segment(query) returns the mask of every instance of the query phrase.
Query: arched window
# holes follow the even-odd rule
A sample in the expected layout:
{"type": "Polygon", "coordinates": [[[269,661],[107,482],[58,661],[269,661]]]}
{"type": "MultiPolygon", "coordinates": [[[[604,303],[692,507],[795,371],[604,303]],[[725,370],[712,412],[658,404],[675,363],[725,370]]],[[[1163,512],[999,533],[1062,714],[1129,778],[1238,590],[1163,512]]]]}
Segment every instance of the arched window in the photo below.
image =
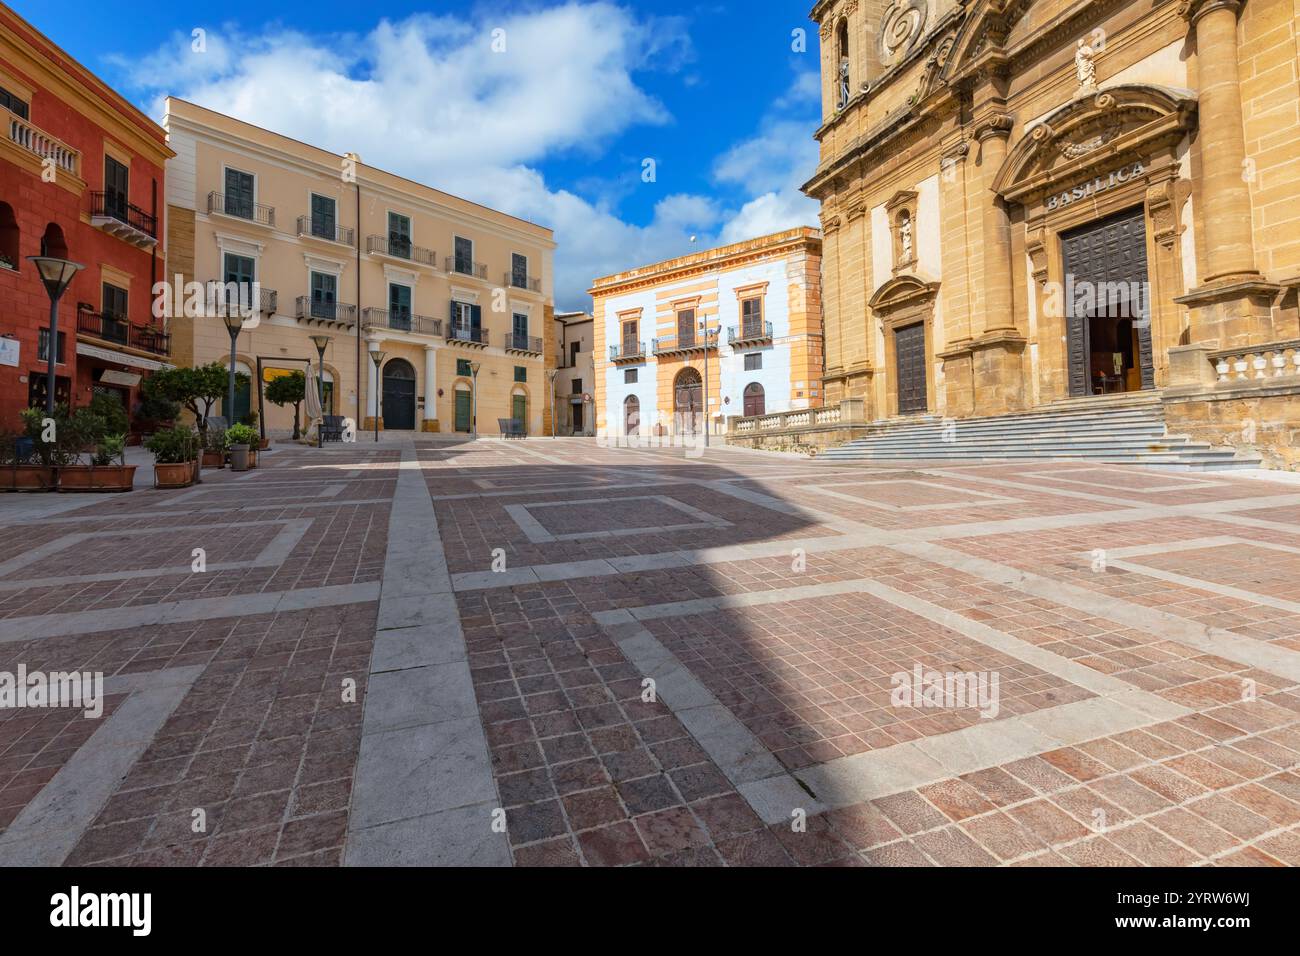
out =
{"type": "Polygon", "coordinates": [[[19,228],[12,208],[8,203],[0,202],[0,268],[17,269],[19,261],[19,228]]]}
{"type": "Polygon", "coordinates": [[[625,399],[624,406],[624,435],[639,435],[640,417],[640,406],[639,399],[635,396],[630,396],[625,399]]]}
{"type": "Polygon", "coordinates": [[[759,383],[752,383],[745,387],[743,395],[743,413],[745,417],[752,417],[765,415],[765,390],[759,383]]]}
{"type": "Polygon", "coordinates": [[[837,108],[841,110],[845,109],[852,94],[851,67],[849,40],[849,27],[846,19],[841,19],[837,29],[837,41],[836,45],[837,57],[836,63],[837,85],[837,108]]]}
{"type": "Polygon", "coordinates": [[[68,249],[62,228],[54,223],[48,223],[41,240],[41,255],[65,259],[69,258],[68,249]]]}

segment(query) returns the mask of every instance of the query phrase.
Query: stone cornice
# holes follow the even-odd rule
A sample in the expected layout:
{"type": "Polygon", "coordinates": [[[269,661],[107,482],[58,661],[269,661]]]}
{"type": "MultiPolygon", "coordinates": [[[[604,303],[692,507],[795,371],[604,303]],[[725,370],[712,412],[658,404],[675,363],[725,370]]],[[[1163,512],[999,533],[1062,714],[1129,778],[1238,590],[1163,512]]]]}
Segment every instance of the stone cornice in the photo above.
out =
{"type": "Polygon", "coordinates": [[[1230,9],[1235,17],[1239,15],[1245,0],[1181,0],[1178,7],[1178,14],[1194,28],[1196,24],[1203,16],[1220,9],[1230,9]]]}

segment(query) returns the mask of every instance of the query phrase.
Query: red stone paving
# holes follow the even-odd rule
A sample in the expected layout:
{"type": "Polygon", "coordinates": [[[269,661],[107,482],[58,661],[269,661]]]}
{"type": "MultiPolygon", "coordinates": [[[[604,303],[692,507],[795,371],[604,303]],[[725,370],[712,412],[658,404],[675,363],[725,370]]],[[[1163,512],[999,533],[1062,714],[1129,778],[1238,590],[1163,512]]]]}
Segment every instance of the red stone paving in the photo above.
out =
{"type": "MultiPolygon", "coordinates": [[[[418,446],[451,573],[488,570],[498,547],[510,567],[709,549],[709,563],[456,593],[472,679],[516,866],[631,865],[693,866],[1294,865],[1300,861],[1300,687],[1293,678],[1217,654],[1106,609],[1108,598],[1232,633],[1291,662],[1300,651],[1300,617],[1263,599],[1292,600],[1300,562],[1263,544],[1294,545],[1292,532],[1206,514],[1126,518],[1133,508],[1221,503],[1234,515],[1300,525],[1300,506],[1261,508],[1255,501],[1292,494],[1294,487],[1217,475],[1179,475],[1067,463],[912,469],[837,466],[717,449],[701,462],[675,452],[631,453],[576,441],[418,446]],[[1188,709],[1188,716],[1076,742],[813,814],[804,827],[764,822],[666,702],[644,700],[643,675],[595,620],[599,612],[857,581],[876,582],[1067,661],[1188,709]],[[835,544],[847,534],[929,528],[938,548],[1071,585],[1104,600],[1093,612],[979,577],[885,545],[835,544]],[[731,525],[532,543],[504,506],[603,500],[529,512],[554,535],[695,523],[695,516],[644,499],[664,495],[731,525]],[[1122,558],[1204,583],[1187,587],[1114,566],[1094,570],[1093,553],[1220,537],[1250,543],[1122,558]],[[997,522],[1030,519],[1075,521],[1070,527],[997,533],[997,522]],[[777,541],[791,551],[772,557],[718,553],[717,548],[777,541]],[[800,510],[771,510],[743,496],[761,493],[800,510]],[[1240,598],[1214,593],[1214,584],[1249,592],[1240,598]]],[[[237,602],[229,615],[204,620],[0,643],[0,667],[142,675],[179,667],[202,667],[196,681],[82,833],[66,862],[183,865],[338,865],[346,842],[377,606],[372,598],[311,610],[239,615],[241,595],[381,583],[399,448],[360,445],[323,452],[288,447],[266,456],[255,478],[209,472],[200,494],[149,490],[93,500],[50,521],[12,523],[0,513],[0,562],[78,532],[97,536],[6,574],[0,583],[43,576],[69,578],[58,586],[0,589],[0,620],[227,596],[237,602]],[[197,574],[149,572],[189,565],[191,548],[206,547],[209,563],[252,560],[291,519],[312,523],[282,565],[197,574]],[[82,582],[73,577],[127,569],[141,573],[124,581],[82,582]],[[344,680],[357,681],[357,703],[344,699],[344,680]],[[206,812],[206,830],[192,828],[196,808],[206,812]]],[[[969,708],[910,710],[890,706],[890,677],[919,663],[928,669],[999,673],[999,721],[1097,698],[1084,688],[872,595],[843,592],[649,620],[646,626],[787,767],[798,769],[989,723],[969,708]]],[[[0,711],[0,831],[4,831],[103,724],[64,711],[0,711]]],[[[111,695],[106,716],[128,698],[111,695]]]]}

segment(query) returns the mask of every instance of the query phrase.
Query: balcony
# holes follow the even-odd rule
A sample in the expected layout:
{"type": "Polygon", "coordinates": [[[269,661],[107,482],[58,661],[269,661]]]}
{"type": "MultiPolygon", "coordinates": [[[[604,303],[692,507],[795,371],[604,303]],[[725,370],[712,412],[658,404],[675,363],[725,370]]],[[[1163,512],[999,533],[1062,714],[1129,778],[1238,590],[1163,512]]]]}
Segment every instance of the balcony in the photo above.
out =
{"type": "Polygon", "coordinates": [[[759,323],[749,323],[739,327],[729,327],[728,332],[728,344],[734,347],[743,347],[770,344],[773,338],[773,325],[770,321],[759,323]]]}
{"type": "Polygon", "coordinates": [[[51,159],[56,169],[64,171],[79,179],[80,155],[79,151],[71,147],[8,110],[0,107],[0,117],[7,123],[9,140],[25,151],[34,155],[43,161],[51,159]]]}
{"type": "Polygon", "coordinates": [[[653,345],[653,351],[656,356],[665,355],[682,354],[715,350],[718,346],[718,330],[709,330],[682,336],[669,336],[655,339],[653,345]]]}
{"type": "Polygon", "coordinates": [[[383,329],[438,337],[442,337],[442,320],[407,312],[370,308],[365,308],[362,313],[362,324],[364,329],[383,329]]]}
{"type": "Polygon", "coordinates": [[[610,350],[610,358],[613,363],[622,363],[643,362],[647,357],[647,351],[644,342],[625,342],[620,345],[611,345],[610,350]]]}
{"type": "Polygon", "coordinates": [[[543,339],[513,332],[503,333],[503,347],[507,353],[519,353],[533,355],[542,355],[544,350],[543,339]]]}
{"type": "Polygon", "coordinates": [[[150,248],[157,245],[157,218],[129,202],[120,193],[91,192],[91,224],[139,248],[150,248]]]}
{"type": "Polygon", "coordinates": [[[451,343],[471,348],[486,348],[488,344],[488,331],[480,328],[465,328],[449,325],[446,332],[446,340],[451,343]]]}
{"type": "Polygon", "coordinates": [[[165,356],[170,355],[170,335],[163,331],[149,326],[136,325],[121,317],[95,311],[87,305],[80,305],[77,314],[77,330],[79,335],[84,335],[109,343],[134,349],[156,355],[165,356]]]}
{"type": "Polygon", "coordinates": [[[517,289],[539,293],[541,292],[541,279],[522,275],[510,272],[504,274],[503,285],[510,288],[517,289]]]}
{"type": "Polygon", "coordinates": [[[351,328],[356,327],[357,313],[356,306],[337,302],[313,301],[312,296],[299,296],[296,301],[296,318],[307,323],[336,325],[351,328]]]}
{"type": "Polygon", "coordinates": [[[297,221],[297,235],[301,238],[313,238],[349,246],[353,245],[355,233],[353,229],[341,226],[336,223],[315,219],[309,216],[300,216],[297,221]]]}
{"type": "Polygon", "coordinates": [[[223,283],[213,280],[206,283],[206,314],[215,317],[221,317],[233,306],[239,313],[250,317],[256,313],[268,316],[274,315],[278,308],[278,294],[276,290],[266,288],[255,282],[248,285],[235,282],[223,283]]]}
{"type": "Polygon", "coordinates": [[[487,281],[487,265],[452,256],[447,256],[445,260],[445,271],[450,274],[462,275],[487,281]]]}
{"type": "Polygon", "coordinates": [[[397,238],[372,235],[367,238],[367,249],[368,253],[437,268],[437,254],[432,250],[414,245],[410,241],[397,238]]]}
{"type": "Polygon", "coordinates": [[[208,194],[207,213],[223,215],[270,228],[274,228],[276,220],[274,207],[252,202],[241,197],[229,196],[214,191],[208,194]]]}

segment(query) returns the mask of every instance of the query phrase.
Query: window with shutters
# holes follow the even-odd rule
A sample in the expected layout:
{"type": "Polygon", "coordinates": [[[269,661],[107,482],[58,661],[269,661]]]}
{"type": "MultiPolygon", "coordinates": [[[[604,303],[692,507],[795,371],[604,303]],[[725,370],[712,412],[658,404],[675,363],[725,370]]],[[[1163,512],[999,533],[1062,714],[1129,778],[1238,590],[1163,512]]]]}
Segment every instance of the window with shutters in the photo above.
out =
{"type": "Polygon", "coordinates": [[[472,275],[474,271],[473,244],[471,240],[457,236],[454,240],[454,271],[461,274],[472,275]]]}
{"type": "Polygon", "coordinates": [[[389,289],[390,327],[401,330],[410,330],[411,326],[412,304],[412,289],[408,286],[391,282],[389,289]]]}
{"type": "Polygon", "coordinates": [[[624,371],[624,384],[636,384],[638,381],[638,369],[628,369],[624,371]]]}
{"type": "Polygon", "coordinates": [[[129,201],[129,167],[110,156],[105,156],[105,209],[108,214],[121,221],[126,221],[129,201]]]}
{"type": "Polygon", "coordinates": [[[411,222],[410,217],[396,213],[388,212],[388,246],[389,254],[396,257],[409,259],[411,255],[412,242],[411,222]]]}
{"type": "Polygon", "coordinates": [[[762,337],[763,331],[763,300],[759,297],[751,297],[743,300],[741,304],[742,318],[742,331],[744,339],[754,339],[762,337]]]}
{"type": "Polygon", "coordinates": [[[762,370],[762,353],[751,353],[744,355],[744,371],[762,370]]]}
{"type": "Polygon", "coordinates": [[[255,178],[253,174],[228,167],[225,171],[225,186],[224,209],[225,214],[251,220],[254,219],[255,201],[255,178]]]}
{"type": "Polygon", "coordinates": [[[29,104],[17,95],[0,86],[0,107],[7,109],[20,118],[25,120],[29,119],[29,104]]]}
{"type": "Polygon", "coordinates": [[[317,237],[333,241],[337,239],[337,203],[334,198],[313,193],[311,197],[311,234],[317,237]]]}
{"type": "Polygon", "coordinates": [[[677,312],[677,322],[678,342],[679,346],[694,346],[696,330],[695,309],[685,309],[677,312]]]}
{"type": "Polygon", "coordinates": [[[469,377],[472,375],[471,362],[467,359],[458,359],[456,363],[456,374],[460,377],[469,377]]]}
{"type": "Polygon", "coordinates": [[[311,313],[312,317],[331,321],[335,320],[337,313],[337,277],[331,274],[312,271],[310,275],[311,297],[311,313]]]}
{"type": "Polygon", "coordinates": [[[527,367],[523,366],[514,366],[514,383],[527,383],[527,367]]]}
{"type": "MultiPolygon", "coordinates": [[[[49,333],[49,328],[40,328],[38,336],[37,362],[48,363],[49,333]]],[[[65,360],[66,332],[59,331],[57,339],[56,364],[64,364],[65,360]]]]}
{"type": "Polygon", "coordinates": [[[512,266],[511,275],[513,287],[523,289],[527,288],[529,275],[528,268],[528,260],[526,256],[516,253],[512,254],[512,266]]]}

